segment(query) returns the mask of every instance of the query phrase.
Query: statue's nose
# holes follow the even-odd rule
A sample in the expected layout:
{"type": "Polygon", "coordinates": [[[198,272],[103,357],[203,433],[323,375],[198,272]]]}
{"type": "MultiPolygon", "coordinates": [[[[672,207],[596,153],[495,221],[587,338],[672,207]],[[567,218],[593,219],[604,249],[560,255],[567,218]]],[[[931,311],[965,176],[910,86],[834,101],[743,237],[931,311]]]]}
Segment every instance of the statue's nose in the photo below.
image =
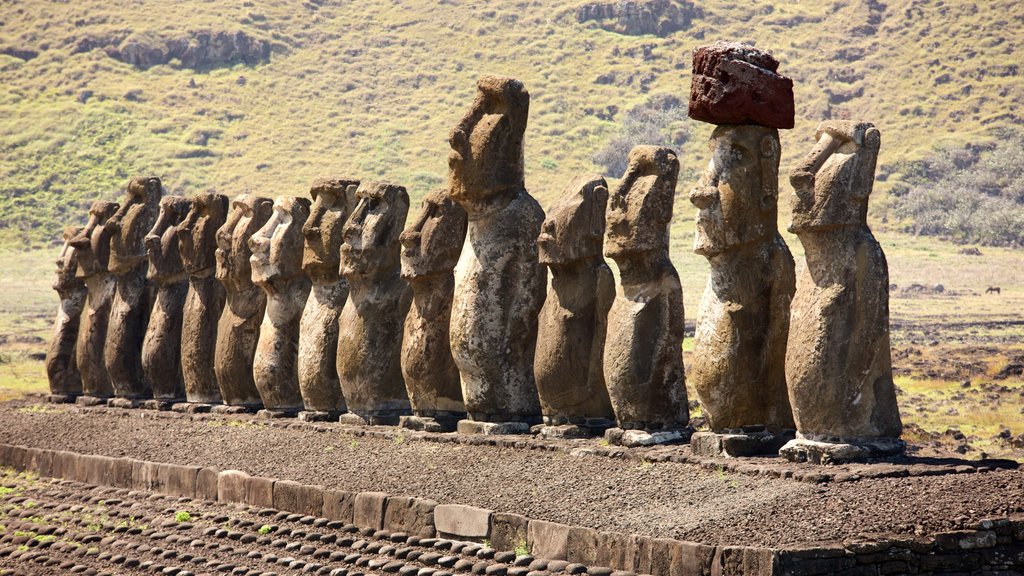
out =
{"type": "Polygon", "coordinates": [[[404,231],[400,236],[400,241],[403,246],[408,249],[419,247],[422,236],[420,232],[410,230],[408,231],[404,231]]]}
{"type": "Polygon", "coordinates": [[[689,197],[690,201],[699,209],[706,209],[712,207],[718,196],[718,192],[716,188],[709,186],[697,186],[691,190],[689,197]]]}

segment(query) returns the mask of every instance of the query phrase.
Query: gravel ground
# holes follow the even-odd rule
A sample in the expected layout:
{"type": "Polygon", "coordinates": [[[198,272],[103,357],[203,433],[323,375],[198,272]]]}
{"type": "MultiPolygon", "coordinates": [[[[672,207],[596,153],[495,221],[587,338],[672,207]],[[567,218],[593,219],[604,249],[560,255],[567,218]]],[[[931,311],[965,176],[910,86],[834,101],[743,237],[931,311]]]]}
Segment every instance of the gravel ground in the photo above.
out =
{"type": "Polygon", "coordinates": [[[1024,470],[1003,470],[974,474],[877,479],[818,484],[708,470],[696,465],[666,462],[650,463],[560,452],[441,443],[405,438],[354,437],[346,432],[270,427],[248,417],[155,418],[153,413],[139,410],[92,411],[75,407],[57,407],[39,411],[16,403],[0,405],[0,442],[191,465],[241,469],[250,473],[355,491],[375,490],[524,514],[528,517],[607,530],[725,545],[775,545],[826,542],[885,535],[920,536],[946,530],[968,528],[980,520],[1024,511],[1024,470]]]}

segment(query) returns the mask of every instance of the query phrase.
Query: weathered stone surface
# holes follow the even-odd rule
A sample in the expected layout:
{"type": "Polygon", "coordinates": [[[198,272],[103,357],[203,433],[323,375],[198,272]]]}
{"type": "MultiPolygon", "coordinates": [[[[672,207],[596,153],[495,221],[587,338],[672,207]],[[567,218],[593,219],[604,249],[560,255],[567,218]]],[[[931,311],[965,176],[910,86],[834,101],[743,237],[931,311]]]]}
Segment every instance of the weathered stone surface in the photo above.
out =
{"type": "Polygon", "coordinates": [[[193,206],[185,220],[178,227],[179,251],[188,277],[188,290],[184,306],[181,339],[181,368],[186,397],[189,402],[219,404],[222,400],[215,373],[215,358],[218,320],[223,312],[225,295],[224,288],[214,277],[217,231],[226,221],[229,204],[227,196],[213,193],[199,193],[193,199],[193,206]]]}
{"type": "Polygon", "coordinates": [[[610,423],[614,416],[604,379],[603,357],[608,313],[615,296],[614,276],[602,256],[608,190],[606,182],[598,175],[582,174],[573,179],[544,221],[537,241],[540,262],[550,268],[552,275],[551,287],[540,313],[534,370],[544,421],[546,425],[582,424],[591,419],[605,419],[610,423]]]}
{"type": "Polygon", "coordinates": [[[348,411],[366,420],[375,416],[389,416],[407,413],[410,406],[401,370],[402,330],[411,301],[411,290],[400,274],[400,249],[399,238],[409,209],[409,199],[404,187],[392,184],[363,182],[356,191],[358,202],[344,227],[341,272],[349,284],[348,300],[340,316],[337,361],[338,375],[348,411]]]}
{"type": "Polygon", "coordinates": [[[787,129],[794,127],[794,101],[792,80],[777,73],[778,61],[768,53],[752,46],[736,43],[718,42],[713,45],[701,47],[695,50],[693,56],[693,74],[689,107],[689,116],[694,119],[716,124],[755,124],[772,128],[787,129]]]}
{"type": "Polygon", "coordinates": [[[604,437],[609,444],[627,447],[638,447],[682,443],[690,440],[691,432],[690,428],[672,428],[655,430],[627,429],[615,427],[605,430],[604,437]]]}
{"type": "Polygon", "coordinates": [[[86,310],[75,349],[76,361],[82,382],[82,391],[84,395],[95,398],[107,398],[113,393],[104,360],[104,350],[110,310],[116,286],[114,278],[109,272],[110,236],[114,230],[105,225],[118,209],[119,204],[107,202],[94,202],[90,208],[89,221],[81,233],[71,240],[70,244],[75,249],[78,260],[78,269],[76,276],[83,279],[87,288],[86,310]]]}
{"type": "Polygon", "coordinates": [[[313,283],[301,317],[298,356],[298,378],[305,411],[336,415],[346,410],[337,371],[337,360],[339,317],[348,296],[348,283],[340,274],[340,257],[344,225],[356,202],[355,192],[359,184],[356,180],[341,178],[316,179],[310,190],[313,201],[308,218],[301,229],[304,237],[303,270],[313,283]]]}
{"type": "Polygon", "coordinates": [[[460,420],[457,424],[456,430],[461,434],[494,435],[506,435],[525,434],[530,431],[530,425],[524,422],[482,422],[470,420],[460,420]]]}
{"type": "Polygon", "coordinates": [[[670,564],[668,574],[672,576],[710,576],[715,554],[715,547],[702,544],[682,541],[672,541],[669,546],[670,564]]]}
{"type": "Polygon", "coordinates": [[[323,516],[328,519],[349,523],[353,523],[356,493],[340,490],[328,489],[324,491],[323,516]]]}
{"type": "Polygon", "coordinates": [[[895,455],[903,453],[906,447],[905,443],[898,438],[860,438],[855,442],[843,442],[834,440],[825,442],[810,440],[803,438],[791,440],[779,449],[779,453],[788,460],[796,462],[809,462],[815,464],[830,465],[895,455]]]}
{"type": "Polygon", "coordinates": [[[557,560],[566,560],[567,556],[570,526],[556,523],[531,519],[528,526],[528,542],[530,553],[535,557],[557,560]]]}
{"type": "MultiPolygon", "coordinates": [[[[526,545],[527,541],[529,519],[519,514],[501,513],[494,513],[491,520],[491,531],[489,537],[493,548],[500,550],[513,550],[522,545],[526,545]]],[[[437,513],[435,508],[435,523],[437,513]]]]}
{"type": "Polygon", "coordinates": [[[275,503],[274,497],[275,495],[274,487],[276,481],[271,478],[253,476],[246,479],[246,491],[245,502],[251,506],[262,508],[275,508],[275,503]]]}
{"type": "Polygon", "coordinates": [[[321,517],[323,509],[323,486],[301,484],[294,481],[278,480],[273,483],[273,507],[279,510],[292,512],[308,516],[321,517]]]}
{"type": "Polygon", "coordinates": [[[41,476],[48,477],[52,475],[54,454],[52,451],[31,447],[26,450],[24,465],[24,469],[35,473],[41,476]]]}
{"type": "Polygon", "coordinates": [[[598,558],[599,534],[595,529],[574,526],[570,528],[566,545],[566,554],[565,559],[569,561],[583,564],[589,566],[595,566],[598,558]]]}
{"type": "Polygon", "coordinates": [[[215,357],[215,371],[218,385],[224,403],[231,406],[256,407],[262,405],[253,377],[253,359],[266,305],[266,294],[253,283],[248,239],[266,223],[273,211],[271,199],[242,194],[233,199],[232,210],[225,223],[216,233],[216,277],[226,290],[226,301],[218,324],[215,357]]]}
{"type": "Polygon", "coordinates": [[[255,383],[264,407],[270,411],[296,412],[303,407],[298,378],[298,346],[301,315],[310,291],[311,282],[302,269],[303,236],[302,228],[309,215],[310,203],[307,198],[279,197],[274,201],[272,217],[248,241],[252,255],[250,259],[253,283],[260,287],[266,295],[266,309],[261,326],[252,368],[255,383]]]}
{"type": "Polygon", "coordinates": [[[424,538],[431,538],[435,536],[434,510],[438,503],[432,500],[406,497],[396,497],[392,496],[387,499],[383,524],[383,529],[393,532],[400,532],[424,538]]]}
{"type": "Polygon", "coordinates": [[[197,478],[200,468],[198,467],[163,463],[159,465],[159,470],[158,474],[161,479],[163,487],[162,492],[171,496],[193,498],[196,496],[196,486],[197,478]]]}
{"type": "Polygon", "coordinates": [[[360,528],[367,528],[382,529],[385,509],[388,497],[388,494],[381,492],[360,492],[355,495],[353,510],[353,524],[360,528]]]}
{"type": "Polygon", "coordinates": [[[630,153],[627,171],[612,195],[608,206],[605,254],[615,260],[620,270],[620,284],[608,316],[608,330],[603,361],[606,384],[618,424],[622,429],[678,429],[688,425],[688,407],[681,347],[684,335],[684,315],[681,283],[668,255],[668,226],[671,219],[679,163],[674,152],[666,148],[637,146],[630,153]]]}
{"type": "Polygon", "coordinates": [[[404,324],[401,366],[412,409],[415,415],[424,419],[433,419],[438,428],[448,431],[465,412],[458,369],[452,356],[449,331],[455,282],[453,271],[459,259],[467,231],[467,216],[465,210],[451,199],[446,189],[438,188],[424,198],[420,214],[401,235],[401,275],[412,287],[413,300],[404,324]]]}
{"type": "Polygon", "coordinates": [[[791,302],[795,289],[795,268],[793,257],[777,229],[778,167],[781,149],[777,130],[758,126],[719,126],[710,137],[712,157],[709,166],[688,197],[698,210],[694,251],[708,258],[711,270],[698,315],[690,377],[709,426],[717,431],[761,424],[773,432],[794,427],[786,384],[785,361],[791,302]]]}
{"type": "Polygon", "coordinates": [[[211,501],[217,501],[218,478],[219,470],[209,467],[199,469],[196,482],[196,498],[211,501]]]}
{"type": "Polygon", "coordinates": [[[450,135],[449,174],[449,195],[465,209],[469,217],[468,239],[457,267],[450,336],[453,356],[460,372],[463,396],[471,421],[537,421],[540,409],[533,372],[537,327],[537,316],[545,296],[546,272],[538,261],[536,241],[544,216],[542,208],[524,187],[523,142],[529,107],[529,94],[518,79],[488,76],[479,79],[476,100],[450,135]]]}
{"type": "Polygon", "coordinates": [[[236,470],[225,470],[218,473],[217,494],[217,500],[220,502],[231,503],[242,503],[246,502],[247,495],[249,474],[236,470]]]}
{"type": "Polygon", "coordinates": [[[601,29],[621,34],[636,36],[650,34],[665,37],[674,32],[690,28],[693,19],[703,15],[704,10],[687,0],[590,0],[576,7],[575,15],[578,22],[597,21],[601,29]]]}
{"type": "MultiPolygon", "coordinates": [[[[160,463],[134,460],[132,463],[132,489],[136,490],[154,492],[163,492],[166,477],[160,474],[160,463]]],[[[80,463],[88,458],[83,457],[78,458],[80,463]]]]}
{"type": "Polygon", "coordinates": [[[719,433],[707,431],[694,432],[690,440],[691,449],[694,455],[710,457],[743,457],[776,453],[788,439],[792,439],[792,431],[788,434],[778,434],[762,430],[737,430],[733,433],[719,433]]]}
{"type": "MultiPolygon", "coordinates": [[[[466,505],[437,505],[434,509],[434,524],[438,533],[444,537],[459,539],[481,540],[491,536],[491,519],[494,513],[490,510],[466,505]]],[[[495,547],[502,549],[496,542],[495,547]]]]}
{"type": "Polygon", "coordinates": [[[818,126],[817,144],[790,176],[797,195],[790,230],[798,235],[805,251],[806,265],[800,274],[793,303],[786,364],[787,381],[799,436],[811,440],[838,441],[856,444],[858,439],[899,437],[902,429],[893,380],[889,334],[888,271],[884,253],[866,223],[868,197],[871,192],[880,141],[879,131],[869,123],[827,121],[818,126]]]}
{"type": "Polygon", "coordinates": [[[186,217],[191,208],[191,201],[178,196],[161,197],[159,213],[156,222],[145,238],[146,252],[149,264],[146,278],[156,287],[156,297],[151,311],[142,346],[142,365],[143,371],[151,386],[154,399],[167,401],[184,400],[185,392],[181,369],[181,337],[184,305],[188,289],[188,277],[180,256],[177,225],[186,217]]]}
{"type": "Polygon", "coordinates": [[[69,227],[64,230],[63,238],[64,242],[56,263],[55,281],[52,287],[58,294],[60,302],[53,329],[53,334],[46,356],[46,370],[51,394],[74,397],[82,394],[82,384],[76,361],[76,346],[82,313],[85,307],[88,291],[83,279],[77,276],[78,268],[77,250],[71,245],[71,240],[83,233],[81,228],[69,227]]]}
{"type": "Polygon", "coordinates": [[[712,565],[711,576],[728,576],[734,574],[741,574],[745,576],[772,576],[778,573],[778,555],[774,550],[763,548],[755,548],[736,546],[716,547],[712,565]]]}
{"type": "Polygon", "coordinates": [[[163,190],[160,180],[154,177],[136,177],[128,183],[126,195],[117,212],[107,222],[106,226],[111,229],[109,268],[117,284],[112,302],[105,344],[104,360],[114,393],[117,397],[131,399],[151,397],[151,384],[142,369],[141,354],[146,327],[147,311],[151,304],[148,297],[146,248],[143,240],[155,223],[163,190]]]}

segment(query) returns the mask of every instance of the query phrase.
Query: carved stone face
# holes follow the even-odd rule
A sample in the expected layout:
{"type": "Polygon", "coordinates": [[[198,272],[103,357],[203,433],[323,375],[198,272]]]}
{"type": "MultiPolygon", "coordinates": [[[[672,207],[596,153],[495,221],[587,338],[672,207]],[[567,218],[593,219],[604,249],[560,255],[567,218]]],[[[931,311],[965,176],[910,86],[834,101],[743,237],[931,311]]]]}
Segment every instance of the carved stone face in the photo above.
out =
{"type": "Polygon", "coordinates": [[[193,275],[215,266],[216,232],[226,221],[229,201],[226,195],[212,193],[199,193],[192,200],[192,207],[185,218],[177,227],[180,254],[186,271],[193,275]]]}
{"type": "Polygon", "coordinates": [[[304,198],[288,197],[279,197],[274,201],[272,215],[260,229],[250,237],[248,242],[252,255],[250,259],[253,282],[261,286],[267,286],[275,282],[290,280],[302,275],[302,227],[309,215],[310,201],[304,198]]]}
{"type": "Polygon", "coordinates": [[[356,193],[358,202],[344,227],[341,263],[341,274],[345,276],[356,275],[369,275],[380,270],[386,270],[399,266],[399,237],[405,222],[409,206],[409,199],[404,187],[386,183],[362,183],[356,193]]]}
{"type": "Polygon", "coordinates": [[[339,275],[340,261],[340,248],[343,242],[343,230],[345,222],[356,203],[356,190],[360,182],[355,180],[331,178],[316,180],[310,190],[313,201],[308,218],[302,228],[302,233],[305,239],[302,263],[303,270],[313,279],[337,279],[339,275]]]}
{"type": "Polygon", "coordinates": [[[403,247],[401,258],[402,276],[408,279],[448,272],[454,269],[460,257],[467,229],[467,216],[465,210],[450,198],[445,188],[437,188],[423,199],[419,216],[399,237],[403,247]]]}
{"type": "Polygon", "coordinates": [[[144,238],[154,223],[159,211],[159,203],[163,192],[160,180],[154,177],[138,177],[131,180],[128,185],[126,198],[118,211],[109,221],[114,233],[111,238],[110,271],[115,274],[122,274],[128,272],[146,258],[144,238]]]}
{"type": "Polygon", "coordinates": [[[149,264],[146,277],[159,283],[170,282],[181,280],[185,272],[179,250],[178,225],[189,212],[192,204],[191,200],[176,196],[166,196],[161,199],[159,215],[156,222],[145,238],[145,245],[149,264]]]}
{"type": "Polygon", "coordinates": [[[771,237],[777,230],[778,167],[780,148],[777,129],[751,125],[723,125],[715,129],[709,142],[712,158],[704,174],[689,195],[690,200],[699,210],[696,221],[695,252],[705,256],[714,256],[735,247],[771,237]]]}
{"type": "Polygon", "coordinates": [[[671,149],[648,146],[637,146],[629,153],[629,163],[623,178],[609,199],[606,222],[608,230],[605,254],[613,258],[657,250],[668,250],[668,226],[671,220],[679,164],[675,153],[671,149]]]}
{"type": "Polygon", "coordinates": [[[547,265],[567,263],[601,254],[605,225],[605,213],[608,197],[607,183],[599,176],[587,174],[580,174],[573,179],[554,206],[549,210],[537,241],[540,262],[547,265]]]}
{"type": "Polygon", "coordinates": [[[792,173],[790,179],[795,191],[792,219],[789,230],[795,233],[841,227],[866,226],[867,201],[873,187],[874,175],[880,143],[880,133],[872,124],[843,121],[827,121],[820,124],[816,134],[817,144],[792,173]]]}
{"type": "Polygon", "coordinates": [[[479,80],[477,98],[450,135],[449,173],[451,198],[459,202],[483,202],[501,191],[524,186],[523,141],[529,107],[529,94],[518,80],[503,77],[485,76],[479,80]]]}
{"type": "Polygon", "coordinates": [[[78,261],[76,249],[71,245],[71,241],[82,232],[82,228],[78,227],[66,227],[63,233],[63,245],[56,261],[55,281],[53,285],[53,289],[59,292],[69,289],[81,283],[76,277],[78,269],[78,261]]]}
{"type": "Polygon", "coordinates": [[[220,280],[233,285],[245,286],[251,283],[250,248],[247,240],[264,225],[271,215],[273,200],[242,193],[232,201],[232,211],[224,225],[217,231],[216,276],[220,280]]]}
{"type": "Polygon", "coordinates": [[[117,212],[119,207],[118,203],[96,201],[92,205],[89,212],[90,216],[87,225],[71,241],[71,246],[75,249],[78,260],[78,266],[77,277],[83,278],[108,272],[111,230],[106,226],[109,219],[117,212]]]}

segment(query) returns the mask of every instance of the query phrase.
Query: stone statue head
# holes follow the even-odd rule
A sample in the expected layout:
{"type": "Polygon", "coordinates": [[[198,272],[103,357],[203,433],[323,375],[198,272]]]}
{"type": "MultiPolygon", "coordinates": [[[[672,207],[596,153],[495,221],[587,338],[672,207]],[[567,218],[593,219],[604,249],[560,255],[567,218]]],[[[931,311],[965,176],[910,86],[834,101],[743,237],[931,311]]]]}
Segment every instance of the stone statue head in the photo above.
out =
{"type": "Polygon", "coordinates": [[[795,191],[795,200],[789,231],[796,233],[842,227],[855,227],[866,226],[867,202],[873,187],[875,169],[880,143],[880,132],[872,124],[847,121],[825,121],[820,124],[816,132],[816,145],[793,171],[789,179],[795,191]]]}
{"type": "Polygon", "coordinates": [[[343,234],[344,242],[341,248],[341,275],[352,276],[372,275],[375,271],[385,271],[398,268],[400,253],[399,240],[408,212],[409,200],[405,187],[383,182],[363,182],[356,191],[357,203],[344,227],[343,234]]]}
{"type": "Polygon", "coordinates": [[[709,142],[712,158],[705,172],[689,194],[690,201],[698,208],[694,252],[709,257],[722,253],[734,247],[768,239],[777,233],[778,170],[781,151],[777,129],[753,125],[724,125],[716,128],[709,142]]]}
{"type": "Polygon", "coordinates": [[[305,239],[302,263],[303,270],[313,279],[335,280],[339,277],[340,261],[340,249],[343,242],[342,234],[344,225],[356,202],[356,190],[359,184],[357,180],[341,178],[325,178],[314,181],[310,191],[313,201],[308,218],[302,228],[302,233],[305,239]]]}
{"type": "Polygon", "coordinates": [[[191,200],[178,196],[165,196],[160,201],[160,209],[156,222],[144,239],[149,265],[146,277],[158,283],[170,283],[185,279],[185,271],[179,248],[178,226],[188,214],[192,206],[191,200]]]}
{"type": "Polygon", "coordinates": [[[236,287],[240,289],[251,285],[252,273],[250,263],[251,253],[248,242],[249,238],[265,224],[270,217],[273,210],[273,203],[271,199],[248,194],[241,194],[232,201],[232,209],[224,225],[219,228],[216,234],[217,245],[216,258],[216,277],[228,286],[236,287]]]}
{"type": "Polygon", "coordinates": [[[303,241],[302,228],[309,216],[310,206],[310,199],[284,196],[274,199],[272,214],[262,227],[249,238],[248,242],[252,255],[250,259],[253,282],[262,287],[272,286],[276,283],[288,281],[303,275],[302,264],[303,241]]]}
{"type": "Polygon", "coordinates": [[[113,274],[125,274],[146,259],[146,251],[143,239],[155,222],[159,211],[159,204],[163,191],[160,179],[155,177],[135,177],[128,183],[126,197],[118,211],[107,223],[112,229],[110,262],[109,267],[113,274]]]}
{"type": "Polygon", "coordinates": [[[119,204],[111,202],[96,201],[91,205],[87,224],[69,243],[75,250],[78,261],[77,277],[83,278],[108,272],[108,268],[110,252],[110,239],[112,231],[107,225],[110,218],[119,210],[119,204]]]}
{"type": "Polygon", "coordinates": [[[477,95],[472,105],[450,134],[449,174],[451,198],[465,206],[469,204],[482,204],[503,191],[523,188],[524,181],[523,141],[529,109],[529,95],[521,82],[511,78],[485,75],[479,81],[477,95]]]}
{"type": "Polygon", "coordinates": [[[571,181],[555,204],[550,209],[542,226],[540,235],[537,240],[539,260],[542,264],[557,265],[601,255],[605,226],[605,214],[608,197],[607,183],[602,177],[590,174],[579,174],[571,181]]]}
{"type": "Polygon", "coordinates": [[[82,227],[68,226],[63,230],[63,245],[56,261],[56,271],[54,284],[52,286],[54,290],[61,292],[72,288],[81,284],[81,280],[77,278],[78,265],[77,250],[71,245],[71,241],[76,237],[82,233],[82,227]]]}
{"type": "Polygon", "coordinates": [[[659,250],[667,250],[669,237],[668,227],[671,220],[679,165],[675,152],[668,148],[651,146],[636,146],[629,152],[627,171],[610,197],[606,215],[607,234],[606,255],[612,258],[659,250]]]}
{"type": "Polygon", "coordinates": [[[212,193],[199,193],[192,198],[192,206],[184,220],[176,227],[180,253],[186,272],[195,275],[215,267],[216,238],[216,231],[226,222],[229,202],[226,195],[212,193]]]}
{"type": "Polygon", "coordinates": [[[399,237],[403,247],[401,258],[401,273],[404,278],[409,279],[440,273],[447,273],[454,269],[460,257],[467,229],[467,215],[464,209],[451,199],[446,188],[437,188],[423,198],[420,215],[399,237]]]}

